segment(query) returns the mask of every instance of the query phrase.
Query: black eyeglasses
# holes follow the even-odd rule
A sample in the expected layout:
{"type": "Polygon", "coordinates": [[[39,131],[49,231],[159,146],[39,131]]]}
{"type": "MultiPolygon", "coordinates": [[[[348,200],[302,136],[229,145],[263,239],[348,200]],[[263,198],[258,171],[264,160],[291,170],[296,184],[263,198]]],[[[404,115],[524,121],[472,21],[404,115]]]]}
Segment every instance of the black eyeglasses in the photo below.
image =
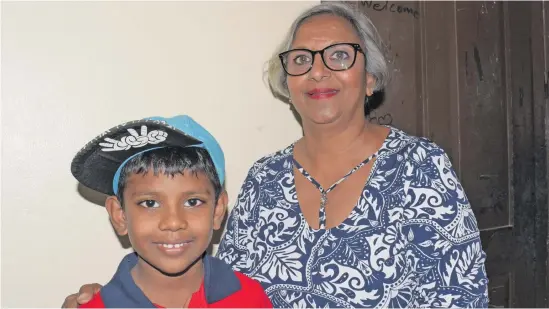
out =
{"type": "Polygon", "coordinates": [[[356,60],[357,52],[360,52],[365,55],[365,54],[359,44],[353,43],[338,43],[329,46],[321,50],[295,49],[284,52],[279,55],[283,68],[288,75],[295,76],[303,75],[309,72],[313,66],[315,57],[317,53],[320,53],[322,60],[326,67],[333,71],[342,71],[350,69],[354,64],[356,60]]]}

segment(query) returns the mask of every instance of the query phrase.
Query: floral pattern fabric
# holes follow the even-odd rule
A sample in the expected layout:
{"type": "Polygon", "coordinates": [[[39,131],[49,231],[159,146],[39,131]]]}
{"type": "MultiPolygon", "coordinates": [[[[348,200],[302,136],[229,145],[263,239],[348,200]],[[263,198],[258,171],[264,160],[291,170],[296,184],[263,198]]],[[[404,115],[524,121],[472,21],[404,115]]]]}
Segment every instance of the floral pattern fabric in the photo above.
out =
{"type": "Polygon", "coordinates": [[[446,153],[434,143],[426,139],[412,136],[390,126],[390,133],[379,150],[362,193],[350,215],[339,225],[330,229],[313,229],[307,223],[298,204],[294,180],[293,144],[282,150],[262,158],[253,164],[239,193],[237,202],[228,219],[227,228],[216,255],[235,269],[261,282],[274,306],[280,308],[352,307],[369,308],[467,307],[479,308],[488,306],[487,279],[484,263],[486,257],[481,245],[477,223],[469,202],[446,153]]]}

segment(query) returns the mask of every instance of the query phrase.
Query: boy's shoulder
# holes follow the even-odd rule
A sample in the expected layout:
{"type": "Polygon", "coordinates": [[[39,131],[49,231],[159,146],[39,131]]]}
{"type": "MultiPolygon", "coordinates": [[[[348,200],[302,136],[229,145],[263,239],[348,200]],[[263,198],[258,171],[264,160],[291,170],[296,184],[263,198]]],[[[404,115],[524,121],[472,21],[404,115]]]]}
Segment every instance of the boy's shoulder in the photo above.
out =
{"type": "Polygon", "coordinates": [[[237,277],[242,285],[242,290],[248,290],[250,291],[259,290],[263,291],[263,288],[261,284],[256,280],[251,278],[243,273],[242,273],[238,271],[233,271],[234,273],[237,277]]]}
{"type": "Polygon", "coordinates": [[[272,304],[266,294],[263,288],[259,282],[238,271],[233,270],[228,264],[213,256],[207,256],[207,260],[210,265],[206,266],[206,271],[204,283],[205,297],[208,307],[227,308],[272,308],[272,304]]]}
{"type": "MultiPolygon", "coordinates": [[[[235,302],[233,302],[233,307],[246,308],[272,308],[273,306],[270,300],[266,294],[264,289],[260,283],[244,274],[237,271],[233,271],[239,280],[241,285],[241,289],[237,292],[232,295],[232,297],[235,297],[235,302]]],[[[225,307],[222,303],[220,307],[225,307]]]]}
{"type": "MultiPolygon", "coordinates": [[[[239,272],[233,270],[229,265],[215,257],[206,254],[204,261],[204,281],[199,291],[193,294],[189,307],[237,308],[273,308],[271,303],[259,282],[239,272]]],[[[149,300],[135,283],[131,275],[131,270],[136,263],[136,253],[130,253],[122,260],[117,271],[111,280],[99,292],[95,294],[91,301],[78,307],[80,308],[137,307],[153,307],[162,308],[149,300]]]]}

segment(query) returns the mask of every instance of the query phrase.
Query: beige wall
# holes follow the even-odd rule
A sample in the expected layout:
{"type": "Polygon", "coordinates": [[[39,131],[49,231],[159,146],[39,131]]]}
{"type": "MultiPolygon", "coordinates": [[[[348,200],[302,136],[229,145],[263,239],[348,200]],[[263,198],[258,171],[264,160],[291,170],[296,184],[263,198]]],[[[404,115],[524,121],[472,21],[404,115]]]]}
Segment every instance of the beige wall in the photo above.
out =
{"type": "Polygon", "coordinates": [[[77,291],[81,284],[91,282],[105,283],[110,279],[120,259],[130,249],[123,249],[109,224],[106,210],[92,202],[96,197],[79,190],[69,168],[73,155],[86,142],[102,131],[123,121],[156,115],[169,116],[186,112],[207,127],[218,138],[226,153],[229,195],[233,202],[246,172],[255,159],[285,146],[300,137],[301,132],[287,105],[272,98],[262,80],[263,65],[297,13],[319,1],[285,2],[24,2],[2,3],[2,230],[1,280],[2,307],[59,307],[67,294],[77,291]]]}

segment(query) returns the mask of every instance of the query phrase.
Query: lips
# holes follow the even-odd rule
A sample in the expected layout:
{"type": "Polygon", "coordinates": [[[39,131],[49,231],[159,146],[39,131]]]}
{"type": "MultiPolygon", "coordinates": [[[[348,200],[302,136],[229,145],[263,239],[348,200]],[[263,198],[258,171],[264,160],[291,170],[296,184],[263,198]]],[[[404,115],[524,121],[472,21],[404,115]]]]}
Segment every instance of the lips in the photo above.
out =
{"type": "Polygon", "coordinates": [[[309,98],[318,100],[321,99],[326,99],[335,96],[339,91],[339,90],[331,88],[316,88],[306,93],[307,94],[309,98]]]}

